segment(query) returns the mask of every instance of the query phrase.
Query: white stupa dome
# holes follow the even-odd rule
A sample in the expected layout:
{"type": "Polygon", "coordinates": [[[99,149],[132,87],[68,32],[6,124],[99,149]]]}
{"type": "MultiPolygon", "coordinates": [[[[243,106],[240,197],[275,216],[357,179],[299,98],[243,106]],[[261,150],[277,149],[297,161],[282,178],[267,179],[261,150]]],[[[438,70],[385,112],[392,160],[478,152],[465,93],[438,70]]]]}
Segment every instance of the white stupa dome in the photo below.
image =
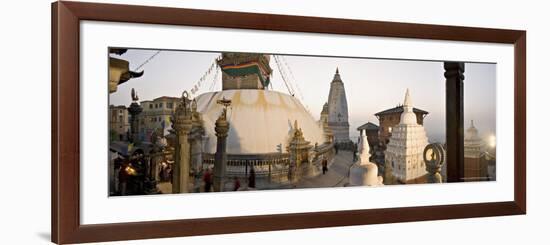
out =
{"type": "Polygon", "coordinates": [[[303,132],[304,138],[313,145],[318,142],[319,146],[324,143],[323,131],[316,121],[300,102],[294,97],[280,92],[257,89],[236,89],[205,93],[197,97],[197,109],[202,115],[207,138],[204,151],[208,153],[215,153],[216,149],[215,121],[219,116],[223,107],[216,102],[223,98],[231,100],[231,105],[228,109],[228,117],[230,128],[227,140],[227,154],[254,154],[277,153],[279,144],[284,153],[291,132],[293,132],[293,124],[296,119],[303,132]]]}
{"type": "Polygon", "coordinates": [[[369,161],[370,156],[369,151],[369,147],[366,135],[361,135],[361,152],[359,161],[350,167],[349,184],[352,186],[377,186],[382,185],[383,180],[381,176],[378,176],[378,169],[377,165],[369,161]]]}
{"type": "Polygon", "coordinates": [[[472,119],[471,122],[470,126],[466,131],[466,133],[464,137],[465,140],[474,141],[480,140],[480,139],[477,128],[475,128],[473,121],[472,119]]]}

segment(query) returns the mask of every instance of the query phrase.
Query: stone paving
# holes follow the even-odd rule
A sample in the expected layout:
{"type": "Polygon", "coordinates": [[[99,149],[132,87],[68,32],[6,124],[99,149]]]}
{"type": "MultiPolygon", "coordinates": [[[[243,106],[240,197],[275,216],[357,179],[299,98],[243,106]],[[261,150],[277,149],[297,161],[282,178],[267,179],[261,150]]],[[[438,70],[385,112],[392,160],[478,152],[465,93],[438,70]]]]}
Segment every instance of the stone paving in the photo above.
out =
{"type": "MultiPolygon", "coordinates": [[[[315,177],[303,179],[297,183],[293,184],[287,184],[276,187],[273,187],[269,189],[280,189],[303,188],[336,187],[340,187],[345,186],[348,182],[349,169],[353,163],[352,160],[352,152],[346,151],[340,151],[329,165],[329,169],[325,174],[321,174],[315,177]]],[[[158,183],[157,186],[162,193],[171,193],[171,184],[168,182],[158,183]]]]}
{"type": "Polygon", "coordinates": [[[352,164],[352,152],[346,151],[340,151],[335,157],[333,161],[329,166],[329,170],[324,175],[320,175],[309,179],[304,179],[297,183],[295,188],[301,188],[324,187],[330,187],[343,186],[348,183],[348,178],[349,170],[352,164]]]}

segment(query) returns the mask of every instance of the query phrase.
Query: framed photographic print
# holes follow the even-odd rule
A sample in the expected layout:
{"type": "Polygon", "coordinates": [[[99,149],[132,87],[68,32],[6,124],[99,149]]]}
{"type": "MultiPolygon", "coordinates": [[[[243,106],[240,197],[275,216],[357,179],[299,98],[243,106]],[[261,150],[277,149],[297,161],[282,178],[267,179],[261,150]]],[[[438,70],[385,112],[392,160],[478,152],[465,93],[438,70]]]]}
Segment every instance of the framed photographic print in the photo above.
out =
{"type": "Polygon", "coordinates": [[[525,121],[526,31],[357,20],[122,5],[68,2],[52,3],[52,241],[58,244],[308,228],[525,214],[525,121]]]}

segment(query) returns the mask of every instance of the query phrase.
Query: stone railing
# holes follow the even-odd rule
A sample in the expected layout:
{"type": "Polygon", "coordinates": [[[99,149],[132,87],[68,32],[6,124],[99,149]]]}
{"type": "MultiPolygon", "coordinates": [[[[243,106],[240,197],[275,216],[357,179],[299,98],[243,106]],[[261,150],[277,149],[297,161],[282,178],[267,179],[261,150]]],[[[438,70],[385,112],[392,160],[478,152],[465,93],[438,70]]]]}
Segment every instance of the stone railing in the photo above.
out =
{"type": "MultiPolygon", "coordinates": [[[[247,177],[252,167],[254,168],[255,174],[258,177],[268,177],[272,178],[288,172],[289,158],[289,154],[285,153],[269,153],[267,154],[253,154],[249,155],[245,154],[228,154],[227,157],[228,158],[227,163],[226,172],[229,177],[247,177]]],[[[203,168],[207,167],[212,168],[214,167],[214,154],[203,153],[203,168]]]]}

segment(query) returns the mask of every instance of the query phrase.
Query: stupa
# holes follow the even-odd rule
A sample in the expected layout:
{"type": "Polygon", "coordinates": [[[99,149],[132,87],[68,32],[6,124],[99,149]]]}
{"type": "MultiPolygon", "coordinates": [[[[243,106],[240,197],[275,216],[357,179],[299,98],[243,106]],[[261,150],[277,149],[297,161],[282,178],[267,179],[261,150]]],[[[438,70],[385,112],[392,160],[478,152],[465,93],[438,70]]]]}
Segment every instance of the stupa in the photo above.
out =
{"type": "Polygon", "coordinates": [[[483,155],[483,147],[484,147],[482,139],[479,136],[478,131],[474,124],[473,120],[472,120],[469,127],[466,131],[464,138],[464,173],[465,181],[476,181],[483,180],[487,179],[488,175],[487,162],[483,155]]]}
{"type": "Polygon", "coordinates": [[[425,164],[423,160],[423,152],[428,143],[428,141],[424,127],[417,123],[417,118],[413,110],[412,98],[407,88],[403,105],[403,112],[401,115],[400,123],[392,129],[392,134],[385,153],[385,167],[386,171],[391,171],[391,175],[393,179],[400,183],[413,183],[422,182],[427,173],[425,164]]]}
{"type": "Polygon", "coordinates": [[[349,186],[379,186],[383,185],[383,177],[378,175],[378,166],[374,163],[370,162],[370,150],[367,138],[368,137],[361,132],[360,149],[361,153],[358,161],[352,165],[350,169],[349,178],[349,186]]]}
{"type": "MultiPolygon", "coordinates": [[[[231,104],[227,109],[227,120],[230,125],[226,145],[227,161],[226,174],[227,179],[234,177],[246,177],[254,167],[257,188],[284,183],[288,183],[288,175],[292,155],[288,150],[295,132],[294,123],[300,125],[300,133],[304,140],[316,145],[314,157],[316,161],[325,157],[332,159],[332,145],[325,143],[325,135],[318,123],[299,100],[288,94],[267,89],[272,71],[269,64],[270,56],[261,54],[231,53],[223,53],[221,58],[217,61],[222,73],[222,91],[204,93],[196,97],[197,109],[201,114],[205,131],[206,139],[203,143],[203,158],[206,163],[213,162],[213,157],[216,150],[215,122],[222,110],[222,105],[215,102],[222,99],[231,100],[231,104]]],[[[308,154],[301,154],[301,158],[307,158],[308,154]]],[[[301,159],[306,162],[311,159],[301,159]]],[[[302,171],[306,173],[311,171],[302,171]]]]}

